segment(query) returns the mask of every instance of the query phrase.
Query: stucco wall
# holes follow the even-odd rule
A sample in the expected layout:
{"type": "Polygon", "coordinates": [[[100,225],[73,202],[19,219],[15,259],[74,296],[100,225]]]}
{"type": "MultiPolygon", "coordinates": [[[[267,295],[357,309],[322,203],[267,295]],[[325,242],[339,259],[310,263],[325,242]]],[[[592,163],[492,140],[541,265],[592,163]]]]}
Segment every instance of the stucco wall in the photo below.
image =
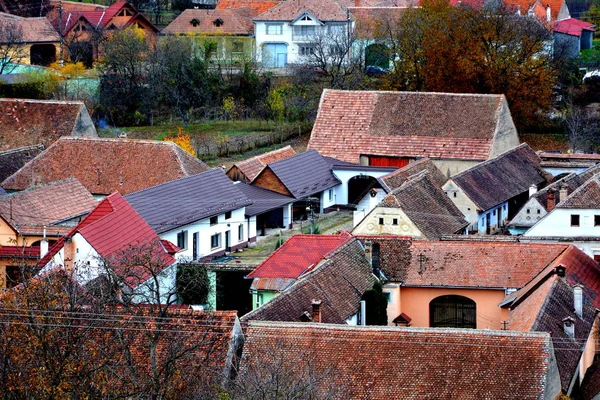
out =
{"type": "Polygon", "coordinates": [[[424,237],[422,233],[412,222],[402,210],[398,208],[380,207],[376,207],[365,217],[353,231],[354,234],[374,235],[387,234],[416,237],[424,237]],[[380,219],[383,219],[383,225],[380,223],[380,219]],[[396,219],[396,224],[393,223],[396,219]]]}
{"type": "Polygon", "coordinates": [[[553,37],[554,35],[555,44],[554,46],[555,50],[555,54],[559,56],[571,58],[577,58],[580,53],[580,38],[576,36],[570,35],[554,32],[553,37]]]}
{"type": "Polygon", "coordinates": [[[71,136],[81,136],[98,137],[94,124],[90,116],[86,107],[82,105],[80,109],[79,115],[77,117],[71,136]]]}
{"type": "MultiPolygon", "coordinates": [[[[430,323],[429,308],[430,302],[437,297],[445,295],[457,295],[467,297],[476,303],[476,315],[477,329],[488,329],[497,330],[502,328],[502,321],[508,320],[508,310],[499,307],[498,304],[505,298],[505,290],[499,290],[483,289],[421,288],[402,287],[397,289],[399,293],[400,309],[392,302],[388,304],[388,310],[398,313],[391,318],[394,318],[402,312],[409,316],[412,319],[411,326],[418,327],[429,327],[430,323]]],[[[391,316],[388,311],[388,318],[391,316]]]]}
{"type": "Polygon", "coordinates": [[[545,237],[543,236],[566,237],[600,237],[600,226],[594,226],[594,215],[600,215],[600,210],[578,209],[555,209],[546,216],[524,234],[524,236],[545,237]],[[571,215],[576,214],[580,216],[580,226],[571,226],[571,215]]]}
{"type": "Polygon", "coordinates": [[[536,198],[530,198],[528,201],[521,209],[513,218],[510,222],[510,225],[514,226],[525,227],[530,227],[534,225],[537,221],[541,220],[547,213],[546,207],[541,205],[536,198]]]}
{"type": "Polygon", "coordinates": [[[503,97],[499,113],[498,123],[494,135],[494,139],[491,148],[489,158],[492,158],[506,151],[518,146],[520,144],[517,131],[512,118],[506,99],[503,97]]]}
{"type": "Polygon", "coordinates": [[[450,179],[444,184],[442,188],[446,193],[451,200],[461,212],[465,217],[465,218],[470,224],[475,225],[478,223],[478,215],[477,208],[473,202],[463,191],[463,190],[450,179]]]}
{"type": "Polygon", "coordinates": [[[466,170],[478,164],[485,160],[450,160],[432,159],[432,161],[440,170],[446,177],[450,177],[466,170]]]}

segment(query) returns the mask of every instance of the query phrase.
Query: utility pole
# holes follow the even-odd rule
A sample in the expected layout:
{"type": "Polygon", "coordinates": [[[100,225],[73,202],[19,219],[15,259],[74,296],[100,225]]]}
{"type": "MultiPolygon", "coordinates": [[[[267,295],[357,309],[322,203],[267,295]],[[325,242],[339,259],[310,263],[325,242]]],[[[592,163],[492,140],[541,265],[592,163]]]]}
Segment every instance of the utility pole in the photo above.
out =
{"type": "Polygon", "coordinates": [[[312,202],[315,201],[319,200],[313,197],[308,197],[307,199],[308,203],[308,207],[306,208],[307,212],[310,212],[311,226],[310,233],[313,234],[314,232],[314,210],[312,206],[312,202]]]}
{"type": "Polygon", "coordinates": [[[64,67],[63,40],[63,19],[62,17],[63,13],[62,0],[60,0],[59,3],[59,39],[60,39],[59,46],[59,63],[62,69],[63,66],[64,67]]]}

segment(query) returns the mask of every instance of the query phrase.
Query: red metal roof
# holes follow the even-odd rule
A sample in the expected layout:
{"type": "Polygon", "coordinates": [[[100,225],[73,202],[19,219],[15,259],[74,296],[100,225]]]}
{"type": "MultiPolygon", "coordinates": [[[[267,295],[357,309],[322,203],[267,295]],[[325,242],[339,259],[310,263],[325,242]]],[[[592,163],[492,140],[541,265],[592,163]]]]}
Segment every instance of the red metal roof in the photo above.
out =
{"type": "Polygon", "coordinates": [[[31,259],[39,258],[40,252],[40,247],[38,246],[33,247],[13,246],[8,246],[4,245],[0,247],[0,258],[33,258],[31,259]]]}
{"type": "Polygon", "coordinates": [[[295,235],[290,238],[278,249],[274,252],[253,271],[246,278],[297,278],[314,267],[323,258],[334,250],[338,248],[353,237],[348,233],[344,232],[339,235],[295,235]]]}
{"type": "Polygon", "coordinates": [[[554,26],[554,32],[566,34],[580,37],[583,30],[586,30],[594,32],[595,31],[594,24],[573,18],[570,18],[559,21],[557,21],[554,26]]]}

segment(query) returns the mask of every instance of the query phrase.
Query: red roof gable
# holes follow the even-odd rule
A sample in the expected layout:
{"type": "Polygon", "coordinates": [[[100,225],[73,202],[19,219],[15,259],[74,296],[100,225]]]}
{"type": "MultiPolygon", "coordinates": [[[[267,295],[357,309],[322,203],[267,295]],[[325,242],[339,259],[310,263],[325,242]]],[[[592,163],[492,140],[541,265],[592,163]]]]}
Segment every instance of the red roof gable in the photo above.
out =
{"type": "Polygon", "coordinates": [[[349,233],[345,232],[339,235],[306,235],[302,234],[293,236],[289,239],[278,249],[274,252],[253,271],[246,278],[290,278],[295,279],[312,268],[328,254],[350,240],[352,236],[349,233]]]}
{"type": "Polygon", "coordinates": [[[554,26],[554,32],[567,34],[580,37],[583,30],[586,30],[594,32],[595,31],[594,24],[583,21],[573,18],[568,18],[568,19],[557,21],[554,26]]]}

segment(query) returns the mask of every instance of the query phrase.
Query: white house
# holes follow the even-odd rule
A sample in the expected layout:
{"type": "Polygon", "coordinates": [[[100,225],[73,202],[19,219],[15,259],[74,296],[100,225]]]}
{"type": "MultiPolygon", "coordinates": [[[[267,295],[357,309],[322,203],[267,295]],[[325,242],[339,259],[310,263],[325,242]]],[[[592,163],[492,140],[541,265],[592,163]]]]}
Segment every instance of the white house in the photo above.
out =
{"type": "Polygon", "coordinates": [[[172,256],[179,250],[170,243],[161,240],[153,230],[119,193],[115,192],[107,197],[67,235],[59,240],[43,257],[40,263],[43,272],[53,268],[60,267],[71,273],[76,281],[83,286],[96,287],[99,280],[106,279],[110,281],[115,279],[121,282],[122,295],[129,295],[134,303],[158,303],[167,304],[176,302],[176,259],[172,256]]]}
{"type": "Polygon", "coordinates": [[[206,260],[247,246],[250,232],[255,232],[256,227],[248,227],[253,222],[245,218],[245,207],[252,203],[224,173],[222,169],[216,168],[205,172],[165,183],[127,195],[126,199],[156,232],[163,239],[175,243],[181,250],[177,255],[178,259],[193,260],[206,260]]]}
{"type": "Polygon", "coordinates": [[[287,0],[254,18],[257,60],[266,68],[281,68],[287,65],[300,63],[316,51],[317,44],[326,41],[332,46],[322,46],[323,50],[330,52],[334,54],[345,49],[335,48],[335,44],[344,43],[353,28],[353,21],[347,9],[350,3],[330,0],[287,0]]]}
{"type": "Polygon", "coordinates": [[[578,247],[595,260],[600,260],[600,178],[595,175],[565,198],[557,203],[555,207],[549,210],[547,214],[523,234],[522,241],[552,241],[562,243],[571,243],[578,247]]]}

